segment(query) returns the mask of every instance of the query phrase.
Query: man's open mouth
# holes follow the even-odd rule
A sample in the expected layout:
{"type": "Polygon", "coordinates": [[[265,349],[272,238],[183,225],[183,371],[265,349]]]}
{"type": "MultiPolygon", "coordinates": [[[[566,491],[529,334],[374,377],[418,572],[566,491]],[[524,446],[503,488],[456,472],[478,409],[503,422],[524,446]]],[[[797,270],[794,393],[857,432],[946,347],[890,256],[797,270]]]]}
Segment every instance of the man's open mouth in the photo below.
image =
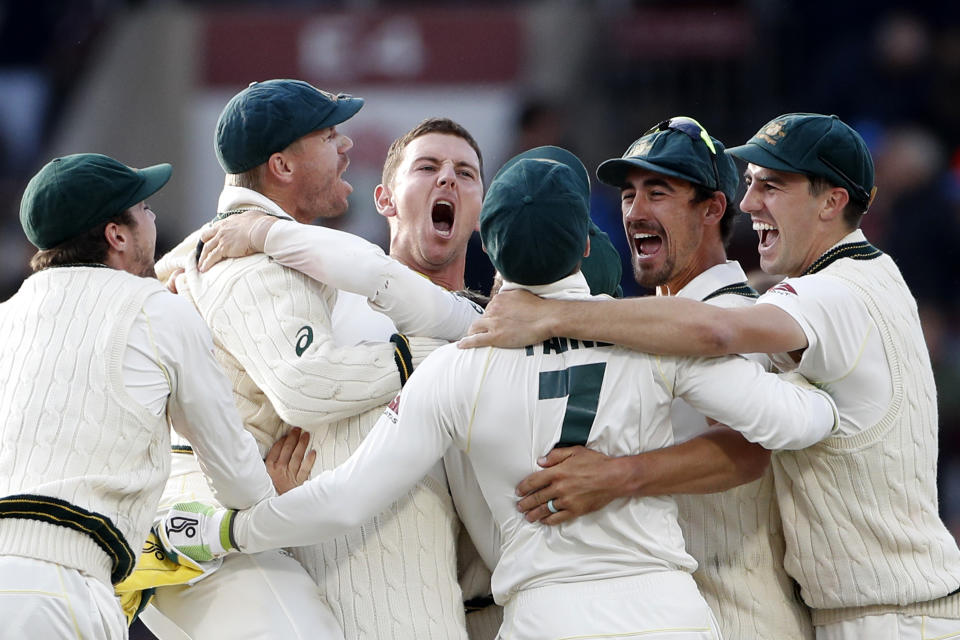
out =
{"type": "Polygon", "coordinates": [[[645,259],[651,257],[658,253],[662,247],[663,241],[659,235],[645,232],[635,232],[632,237],[639,259],[645,259]]]}
{"type": "Polygon", "coordinates": [[[779,230],[774,226],[767,223],[755,221],[752,226],[754,231],[758,232],[759,238],[759,245],[758,250],[763,251],[769,249],[775,244],[779,238],[779,230]]]}
{"type": "Polygon", "coordinates": [[[436,201],[433,206],[431,212],[431,217],[434,229],[440,235],[444,237],[449,237],[452,233],[454,221],[454,206],[450,201],[441,199],[436,201]]]}

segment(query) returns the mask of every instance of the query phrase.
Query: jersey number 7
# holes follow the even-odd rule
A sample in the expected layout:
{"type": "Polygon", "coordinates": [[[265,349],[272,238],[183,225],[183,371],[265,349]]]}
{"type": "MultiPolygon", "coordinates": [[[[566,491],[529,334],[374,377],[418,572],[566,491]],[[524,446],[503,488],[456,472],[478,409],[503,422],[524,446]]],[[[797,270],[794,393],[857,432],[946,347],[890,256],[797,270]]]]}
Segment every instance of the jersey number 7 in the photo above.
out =
{"type": "Polygon", "coordinates": [[[539,400],[569,397],[563,419],[560,438],[555,447],[565,447],[586,444],[596,415],[606,362],[570,366],[568,369],[540,372],[539,377],[539,400]]]}

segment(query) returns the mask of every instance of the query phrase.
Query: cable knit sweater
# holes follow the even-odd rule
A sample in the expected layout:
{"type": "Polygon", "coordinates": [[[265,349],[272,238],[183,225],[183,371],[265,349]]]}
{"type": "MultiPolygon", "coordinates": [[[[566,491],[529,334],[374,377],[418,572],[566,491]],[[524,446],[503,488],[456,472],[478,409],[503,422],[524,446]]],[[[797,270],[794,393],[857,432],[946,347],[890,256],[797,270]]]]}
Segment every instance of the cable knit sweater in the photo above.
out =
{"type": "MultiPolygon", "coordinates": [[[[332,336],[331,317],[337,290],[277,263],[263,254],[221,262],[202,275],[190,260],[179,291],[193,301],[212,330],[217,356],[233,385],[240,414],[264,452],[294,424],[308,431],[319,458],[312,475],[345,461],[402,386],[393,343],[372,343],[348,347],[336,347],[332,336]]],[[[465,638],[462,598],[456,578],[456,515],[446,489],[428,477],[390,509],[351,534],[324,544],[294,549],[294,554],[320,586],[348,639],[465,638]]],[[[228,202],[221,198],[220,209],[233,209],[249,204],[285,216],[271,201],[245,189],[229,188],[224,192],[237,196],[228,202]]],[[[414,367],[444,340],[410,337],[409,348],[414,367]]],[[[175,252],[191,251],[188,238],[175,252]]]]}
{"type": "Polygon", "coordinates": [[[157,282],[109,268],[75,267],[43,270],[27,279],[18,293],[0,306],[0,334],[5,342],[0,359],[0,506],[33,511],[36,517],[0,517],[0,552],[42,559],[83,571],[109,584],[120,580],[132,569],[151,524],[159,495],[169,472],[169,431],[165,415],[154,415],[127,394],[122,377],[122,361],[130,328],[146,297],[162,288],[157,282]]]}
{"type": "MultiPolygon", "coordinates": [[[[775,453],[773,461],[787,544],[785,565],[800,583],[805,601],[816,609],[814,621],[819,624],[887,611],[912,612],[951,618],[960,617],[960,599],[956,596],[945,597],[960,586],[960,550],[938,515],[936,475],[938,428],[935,384],[914,300],[894,262],[887,255],[871,260],[837,259],[817,276],[837,278],[849,287],[850,293],[863,301],[879,331],[893,383],[893,396],[880,422],[850,437],[833,436],[806,450],[775,453]]],[[[843,414],[844,400],[838,396],[837,404],[843,414]]]]}

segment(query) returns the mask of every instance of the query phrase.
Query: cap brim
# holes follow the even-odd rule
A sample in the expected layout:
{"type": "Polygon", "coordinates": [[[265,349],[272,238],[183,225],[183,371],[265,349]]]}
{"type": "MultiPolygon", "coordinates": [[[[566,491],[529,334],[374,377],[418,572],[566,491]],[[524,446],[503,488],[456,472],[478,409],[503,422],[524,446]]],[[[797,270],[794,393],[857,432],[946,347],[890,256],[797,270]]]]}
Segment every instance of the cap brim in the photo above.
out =
{"type": "Polygon", "coordinates": [[[136,204],[145,200],[161,189],[170,179],[172,172],[172,166],[168,163],[164,163],[136,170],[137,172],[144,180],[143,184],[134,192],[127,203],[123,206],[121,210],[125,210],[136,204]]]}
{"type": "Polygon", "coordinates": [[[597,178],[601,183],[620,188],[625,187],[627,174],[631,168],[640,168],[664,175],[681,179],[696,184],[702,184],[702,180],[671,168],[660,165],[638,158],[616,158],[602,162],[597,169],[597,178]]]}
{"type": "Polygon", "coordinates": [[[350,119],[361,109],[364,104],[364,98],[351,97],[349,98],[339,98],[336,102],[334,109],[326,116],[316,128],[319,129],[338,125],[350,119]]]}
{"type": "Polygon", "coordinates": [[[749,143],[727,149],[726,153],[740,160],[760,166],[769,169],[794,173],[804,173],[793,166],[783,161],[773,154],[759,145],[747,142],[749,143]]]}
{"type": "Polygon", "coordinates": [[[590,186],[589,175],[581,160],[574,154],[563,148],[548,145],[530,149],[511,158],[499,169],[494,177],[494,181],[503,173],[518,162],[525,159],[546,160],[557,162],[566,166],[573,170],[577,177],[586,198],[589,202],[590,186]]]}

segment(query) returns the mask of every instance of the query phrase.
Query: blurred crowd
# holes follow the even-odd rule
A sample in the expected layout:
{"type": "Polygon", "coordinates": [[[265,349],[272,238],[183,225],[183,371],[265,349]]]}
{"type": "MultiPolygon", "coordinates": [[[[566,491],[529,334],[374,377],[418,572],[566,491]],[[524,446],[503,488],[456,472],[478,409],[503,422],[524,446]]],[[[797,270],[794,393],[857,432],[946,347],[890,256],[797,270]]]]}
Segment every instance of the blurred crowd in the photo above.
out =
{"type": "MultiPolygon", "coordinates": [[[[869,11],[856,3],[744,0],[740,2],[706,3],[611,0],[515,3],[516,7],[574,6],[586,17],[575,25],[551,27],[576,34],[554,45],[571,49],[550,69],[560,78],[543,84],[535,94],[517,87],[515,149],[553,143],[574,150],[590,168],[625,149],[627,142],[667,115],[692,115],[728,145],[740,144],[773,115],[789,111],[836,113],[864,136],[874,155],[879,192],[862,225],[869,240],[895,258],[918,301],[938,385],[941,432],[941,508],[947,522],[960,535],[960,312],[956,292],[960,283],[960,263],[949,257],[960,240],[960,8],[949,3],[871,3],[869,11]],[[722,32],[708,29],[713,20],[724,25],[722,32]]],[[[25,275],[31,248],[24,243],[17,214],[20,195],[27,179],[47,158],[46,146],[55,134],[65,104],[82,81],[100,37],[116,19],[149,3],[115,0],[42,0],[0,4],[0,301],[14,293],[25,275]]],[[[616,192],[600,187],[594,189],[593,214],[624,254],[624,290],[629,296],[642,294],[631,281],[616,192]]],[[[740,219],[730,253],[747,266],[756,266],[756,238],[746,219],[740,219]]],[[[322,8],[371,10],[384,3],[368,2],[326,2],[322,8]]],[[[473,277],[480,282],[490,274],[483,268],[473,277]]],[[[550,37],[532,38],[542,48],[550,37]]],[[[430,4],[405,2],[399,8],[430,4]]],[[[306,3],[290,2],[302,10],[306,3]]]]}

